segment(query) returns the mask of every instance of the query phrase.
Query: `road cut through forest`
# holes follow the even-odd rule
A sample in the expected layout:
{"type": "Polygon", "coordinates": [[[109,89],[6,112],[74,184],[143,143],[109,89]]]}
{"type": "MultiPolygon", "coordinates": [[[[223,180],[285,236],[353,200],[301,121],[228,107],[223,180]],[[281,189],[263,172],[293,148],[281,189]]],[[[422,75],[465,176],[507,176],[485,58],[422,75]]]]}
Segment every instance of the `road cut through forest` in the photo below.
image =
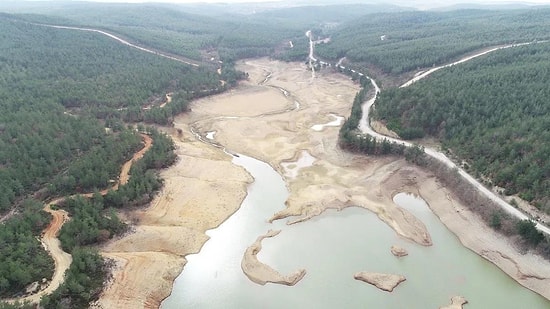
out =
{"type": "MultiPolygon", "coordinates": [[[[57,237],[64,223],[70,220],[69,214],[63,209],[52,208],[52,206],[62,203],[65,199],[73,197],[80,196],[91,198],[94,193],[90,193],[80,194],[67,197],[63,197],[57,198],[46,204],[44,210],[52,215],[52,219],[47,228],[43,231],[41,241],[42,243],[53,259],[55,264],[55,269],[51,280],[48,284],[46,288],[42,289],[36,293],[21,298],[7,299],[8,303],[17,301],[24,302],[26,301],[34,303],[39,302],[42,296],[50,294],[56,290],[63,282],[65,278],[65,273],[70,267],[72,260],[71,255],[61,249],[61,243],[57,237]]],[[[111,190],[117,190],[119,186],[127,183],[130,176],[129,172],[133,163],[142,158],[145,153],[151,148],[153,141],[149,135],[145,134],[140,134],[143,140],[144,146],[132,156],[132,158],[123,164],[118,181],[110,188],[100,191],[100,195],[106,195],[111,190]]]]}

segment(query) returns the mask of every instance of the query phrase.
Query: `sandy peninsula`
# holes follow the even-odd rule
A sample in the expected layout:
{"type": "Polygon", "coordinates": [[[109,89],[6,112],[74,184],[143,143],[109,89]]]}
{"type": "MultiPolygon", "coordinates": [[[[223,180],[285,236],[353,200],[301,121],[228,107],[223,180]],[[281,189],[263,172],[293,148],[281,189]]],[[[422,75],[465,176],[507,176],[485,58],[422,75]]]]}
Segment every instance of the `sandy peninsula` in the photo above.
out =
{"type": "Polygon", "coordinates": [[[257,255],[262,249],[261,243],[263,239],[277,236],[280,232],[280,230],[270,230],[265,235],[259,236],[255,242],[250,246],[248,247],[243,256],[241,267],[245,275],[252,281],[263,286],[267,283],[274,283],[292,286],[299,282],[306,274],[306,269],[300,269],[286,276],[281,274],[270,266],[259,261],[257,255]]]}
{"type": "Polygon", "coordinates": [[[284,176],[290,195],[286,203],[287,208],[274,215],[272,219],[290,218],[290,223],[303,221],[320,214],[329,207],[339,209],[353,205],[369,209],[401,236],[422,245],[431,245],[431,238],[422,222],[393,203],[392,197],[401,191],[419,194],[442,220],[461,240],[465,245],[496,264],[521,283],[550,299],[550,268],[548,263],[530,255],[521,255],[506,241],[486,227],[474,214],[469,213],[448,188],[442,186],[433,175],[396,157],[359,156],[342,151],[337,147],[338,127],[328,126],[319,131],[310,129],[315,125],[330,123],[337,116],[348,117],[354,95],[360,88],[349,79],[341,74],[318,72],[314,80],[303,64],[278,62],[267,59],[256,59],[242,62],[237,66],[251,76],[238,87],[226,93],[197,100],[191,105],[191,111],[176,118],[175,127],[165,129],[172,137],[177,145],[178,163],[162,172],[164,187],[149,207],[124,214],[125,220],[134,224],[134,232],[110,242],[101,249],[104,255],[116,261],[113,278],[98,302],[96,307],[111,308],[157,308],[162,300],[170,294],[173,281],[185,265],[187,254],[198,252],[207,239],[205,231],[219,225],[237,210],[246,195],[246,188],[253,180],[245,170],[231,163],[231,157],[220,149],[199,141],[191,132],[191,128],[204,138],[210,134],[214,141],[232,151],[248,155],[268,163],[281,174],[286,175],[283,163],[293,162],[305,152],[315,159],[312,164],[299,169],[295,177],[284,176]]]}

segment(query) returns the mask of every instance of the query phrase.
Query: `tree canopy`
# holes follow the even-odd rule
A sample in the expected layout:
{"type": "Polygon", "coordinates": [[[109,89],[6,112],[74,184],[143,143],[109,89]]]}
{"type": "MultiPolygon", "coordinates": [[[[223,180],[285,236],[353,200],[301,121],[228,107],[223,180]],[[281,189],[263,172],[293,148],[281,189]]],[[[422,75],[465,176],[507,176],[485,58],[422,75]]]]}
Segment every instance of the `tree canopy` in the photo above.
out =
{"type": "Polygon", "coordinates": [[[549,89],[546,82],[550,77],[550,44],[540,43],[498,51],[463,64],[441,70],[407,88],[390,89],[381,93],[373,116],[384,121],[402,137],[418,138],[425,134],[437,137],[452,153],[465,160],[474,172],[490,178],[494,184],[504,188],[506,194],[517,194],[549,213],[550,211],[550,118],[549,89]]]}
{"type": "Polygon", "coordinates": [[[462,10],[446,12],[415,11],[371,14],[344,24],[331,35],[331,41],[326,44],[321,44],[317,49],[319,56],[334,60],[346,56],[351,62],[372,64],[386,73],[395,75],[448,62],[467,53],[484,47],[513,42],[529,42],[535,40],[544,40],[550,37],[547,30],[550,25],[550,9],[496,11],[482,10],[462,10]]]}

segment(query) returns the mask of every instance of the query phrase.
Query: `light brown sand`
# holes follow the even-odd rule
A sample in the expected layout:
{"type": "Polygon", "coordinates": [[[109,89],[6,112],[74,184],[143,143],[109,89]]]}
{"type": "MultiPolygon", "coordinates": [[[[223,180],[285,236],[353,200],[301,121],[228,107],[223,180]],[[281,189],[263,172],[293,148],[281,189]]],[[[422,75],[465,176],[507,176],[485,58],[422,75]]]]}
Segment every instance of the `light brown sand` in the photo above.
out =
{"type": "Polygon", "coordinates": [[[374,212],[400,235],[423,245],[431,245],[431,239],[423,223],[393,203],[392,197],[399,192],[419,193],[448,227],[460,237],[464,244],[487,257],[521,283],[550,298],[550,268],[547,263],[529,255],[521,255],[507,242],[493,233],[471,214],[464,212],[457,213],[456,208],[465,208],[429,174],[398,158],[359,156],[341,151],[337,146],[338,127],[328,127],[319,133],[311,129],[313,125],[326,123],[333,119],[330,114],[348,116],[358,86],[342,75],[317,72],[315,80],[302,64],[276,62],[265,58],[240,63],[240,69],[249,73],[250,80],[231,92],[199,100],[192,104],[192,111],[176,118],[175,129],[168,129],[176,142],[179,159],[178,164],[160,173],[165,180],[165,187],[149,208],[125,214],[128,220],[137,224],[136,232],[105,246],[104,254],[120,261],[121,267],[114,271],[114,279],[97,304],[105,308],[118,307],[156,307],[170,292],[172,282],[185,263],[184,255],[198,251],[207,238],[204,232],[219,225],[237,209],[246,194],[246,186],[253,180],[243,169],[231,164],[231,158],[219,149],[197,141],[188,130],[192,127],[204,136],[207,132],[216,131],[215,140],[232,151],[245,154],[267,162],[283,175],[282,162],[292,160],[305,150],[317,159],[312,166],[301,168],[296,177],[285,179],[290,192],[286,209],[275,215],[273,219],[289,217],[291,222],[304,220],[321,213],[328,208],[340,208],[353,205],[363,207],[374,212]],[[298,101],[300,109],[292,112],[284,111],[295,106],[298,101]],[[287,98],[277,87],[283,88],[291,93],[287,98]],[[271,76],[263,85],[259,86],[270,72],[271,76]],[[543,279],[534,279],[533,274],[540,274],[543,279]]]}

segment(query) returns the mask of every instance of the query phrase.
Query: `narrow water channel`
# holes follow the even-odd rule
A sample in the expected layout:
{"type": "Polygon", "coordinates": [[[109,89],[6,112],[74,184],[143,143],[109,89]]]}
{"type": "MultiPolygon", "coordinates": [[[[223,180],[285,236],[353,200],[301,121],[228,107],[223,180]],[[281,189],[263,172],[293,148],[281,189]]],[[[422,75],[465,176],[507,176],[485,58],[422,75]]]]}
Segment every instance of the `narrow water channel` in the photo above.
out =
{"type": "Polygon", "coordinates": [[[238,211],[216,229],[207,231],[209,239],[198,254],[186,256],[188,262],[183,271],[175,281],[172,293],[161,305],[162,308],[262,308],[262,301],[266,294],[264,287],[252,283],[243,273],[240,266],[242,257],[247,247],[251,245],[259,235],[266,233],[270,229],[279,229],[284,226],[284,222],[277,222],[270,225],[267,221],[272,215],[283,208],[288,195],[284,182],[280,175],[267,164],[252,158],[240,154],[231,161],[237,165],[243,166],[256,180],[248,187],[248,194],[238,211]]]}
{"type": "Polygon", "coordinates": [[[242,156],[233,159],[234,163],[244,167],[255,177],[255,182],[249,186],[249,192],[240,209],[218,228],[207,233],[211,238],[204,246],[199,254],[188,256],[188,263],[180,276],[176,279],[172,295],[163,302],[161,307],[165,309],[186,308],[438,308],[449,303],[451,296],[462,295],[470,302],[466,308],[549,308],[550,304],[543,298],[522,287],[490,263],[463,247],[430,210],[423,200],[407,194],[398,194],[394,201],[400,206],[408,209],[425,223],[434,240],[434,247],[423,247],[399,237],[373,214],[361,208],[349,208],[339,212],[331,210],[309,221],[287,227],[284,222],[266,223],[266,219],[283,207],[288,193],[282,178],[269,165],[249,157],[242,156]],[[240,267],[242,256],[246,248],[254,242],[257,236],[264,234],[269,229],[282,229],[281,234],[271,239],[264,240],[259,259],[285,274],[300,268],[307,268],[307,274],[296,286],[290,287],[272,284],[261,286],[253,283],[246,278],[240,267]],[[360,271],[402,274],[408,279],[389,294],[365,283],[354,280],[353,274],[360,271]],[[390,245],[398,245],[409,250],[409,256],[397,258],[390,253],[390,245]]]}

